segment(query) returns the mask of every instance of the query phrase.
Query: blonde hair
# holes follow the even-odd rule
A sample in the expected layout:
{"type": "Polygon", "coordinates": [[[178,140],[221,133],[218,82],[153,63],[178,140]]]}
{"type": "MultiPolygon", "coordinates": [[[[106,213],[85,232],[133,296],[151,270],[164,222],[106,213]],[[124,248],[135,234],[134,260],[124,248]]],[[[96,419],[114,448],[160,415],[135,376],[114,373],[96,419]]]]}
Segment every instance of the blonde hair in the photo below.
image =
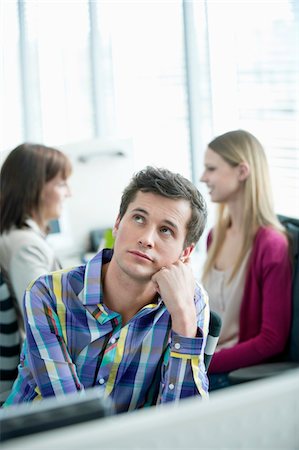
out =
{"type": "MultiPolygon", "coordinates": [[[[281,225],[274,212],[268,165],[264,150],[257,138],[248,132],[243,130],[231,131],[217,137],[208,144],[208,147],[220,156],[230,165],[234,167],[238,166],[240,163],[245,162],[249,165],[250,171],[249,175],[244,182],[244,207],[243,232],[244,240],[239,254],[233,267],[229,282],[234,278],[243,259],[248,251],[252,246],[254,238],[259,227],[269,226],[286,235],[284,227],[281,225]]],[[[231,220],[226,203],[221,203],[218,208],[216,223],[213,229],[213,239],[208,251],[207,259],[204,266],[203,275],[203,280],[205,280],[209,272],[215,264],[215,260],[224,241],[227,228],[231,225],[231,220]]]]}

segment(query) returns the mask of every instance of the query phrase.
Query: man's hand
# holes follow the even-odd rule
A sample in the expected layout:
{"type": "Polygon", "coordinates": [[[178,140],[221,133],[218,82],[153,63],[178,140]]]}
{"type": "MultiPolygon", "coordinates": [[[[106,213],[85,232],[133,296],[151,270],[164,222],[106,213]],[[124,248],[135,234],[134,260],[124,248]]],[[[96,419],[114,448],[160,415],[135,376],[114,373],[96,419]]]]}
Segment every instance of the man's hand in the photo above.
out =
{"type": "Polygon", "coordinates": [[[152,276],[152,280],[156,286],[158,292],[161,296],[171,316],[172,322],[172,329],[177,333],[183,336],[190,337],[195,337],[197,330],[197,323],[196,310],[194,302],[195,284],[195,280],[189,260],[183,262],[180,260],[175,263],[167,267],[163,267],[152,276]]]}

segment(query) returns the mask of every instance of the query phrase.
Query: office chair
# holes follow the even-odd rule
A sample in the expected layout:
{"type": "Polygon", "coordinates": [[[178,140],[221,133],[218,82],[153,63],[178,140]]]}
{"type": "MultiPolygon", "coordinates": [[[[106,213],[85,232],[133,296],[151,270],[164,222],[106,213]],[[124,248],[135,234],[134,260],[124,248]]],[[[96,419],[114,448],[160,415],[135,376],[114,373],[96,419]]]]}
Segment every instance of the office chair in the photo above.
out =
{"type": "Polygon", "coordinates": [[[0,267],[0,405],[4,402],[9,394],[15,379],[17,376],[17,369],[20,359],[21,337],[19,329],[17,314],[13,299],[11,295],[7,284],[4,278],[2,269],[0,267]]]}
{"type": "Polygon", "coordinates": [[[221,329],[222,321],[220,317],[216,312],[212,311],[210,311],[209,331],[204,352],[204,361],[207,372],[209,366],[217,344],[221,329]]]}
{"type": "Polygon", "coordinates": [[[276,362],[260,364],[243,368],[233,371],[229,375],[229,379],[235,384],[259,379],[280,374],[284,371],[299,367],[299,219],[297,219],[279,215],[278,217],[280,221],[285,227],[290,237],[291,250],[291,254],[293,265],[292,294],[292,318],[290,335],[286,349],[280,360],[276,362]]]}

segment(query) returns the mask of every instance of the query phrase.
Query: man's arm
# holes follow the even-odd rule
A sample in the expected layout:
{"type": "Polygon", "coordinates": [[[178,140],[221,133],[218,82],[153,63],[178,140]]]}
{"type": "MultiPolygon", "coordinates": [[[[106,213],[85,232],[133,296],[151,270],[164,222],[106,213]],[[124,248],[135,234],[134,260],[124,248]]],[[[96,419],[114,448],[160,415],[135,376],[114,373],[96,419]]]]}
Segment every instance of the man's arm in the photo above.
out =
{"type": "Polygon", "coordinates": [[[208,330],[209,318],[210,314],[207,295],[203,289],[199,285],[195,291],[195,295],[193,302],[195,305],[197,320],[197,328],[196,337],[190,338],[179,334],[172,330],[171,335],[171,341],[164,358],[161,374],[161,382],[158,403],[162,403],[192,396],[197,396],[206,397],[208,392],[208,380],[204,364],[204,351],[208,330]]]}
{"type": "Polygon", "coordinates": [[[83,389],[77,374],[75,365],[72,360],[67,344],[66,327],[66,313],[65,306],[59,297],[61,294],[59,285],[61,274],[55,273],[55,285],[54,287],[56,296],[52,295],[50,287],[53,279],[51,276],[42,277],[35,282],[31,287],[27,289],[25,296],[25,324],[28,350],[25,356],[35,382],[42,397],[54,396],[83,389]]]}

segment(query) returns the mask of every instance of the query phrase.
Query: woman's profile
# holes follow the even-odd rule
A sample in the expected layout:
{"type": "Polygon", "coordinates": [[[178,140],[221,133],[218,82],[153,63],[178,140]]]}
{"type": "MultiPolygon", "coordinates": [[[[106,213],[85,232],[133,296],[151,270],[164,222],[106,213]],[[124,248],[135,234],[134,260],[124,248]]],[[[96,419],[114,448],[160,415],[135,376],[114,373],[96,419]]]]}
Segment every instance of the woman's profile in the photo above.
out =
{"type": "Polygon", "coordinates": [[[0,227],[0,262],[3,273],[12,294],[16,299],[21,311],[24,292],[29,282],[43,274],[61,268],[52,249],[48,244],[46,239],[50,220],[60,218],[63,202],[70,194],[68,179],[71,173],[71,163],[67,156],[59,150],[42,145],[25,143],[12,150],[3,163],[1,170],[0,199],[1,210],[0,227]]]}

